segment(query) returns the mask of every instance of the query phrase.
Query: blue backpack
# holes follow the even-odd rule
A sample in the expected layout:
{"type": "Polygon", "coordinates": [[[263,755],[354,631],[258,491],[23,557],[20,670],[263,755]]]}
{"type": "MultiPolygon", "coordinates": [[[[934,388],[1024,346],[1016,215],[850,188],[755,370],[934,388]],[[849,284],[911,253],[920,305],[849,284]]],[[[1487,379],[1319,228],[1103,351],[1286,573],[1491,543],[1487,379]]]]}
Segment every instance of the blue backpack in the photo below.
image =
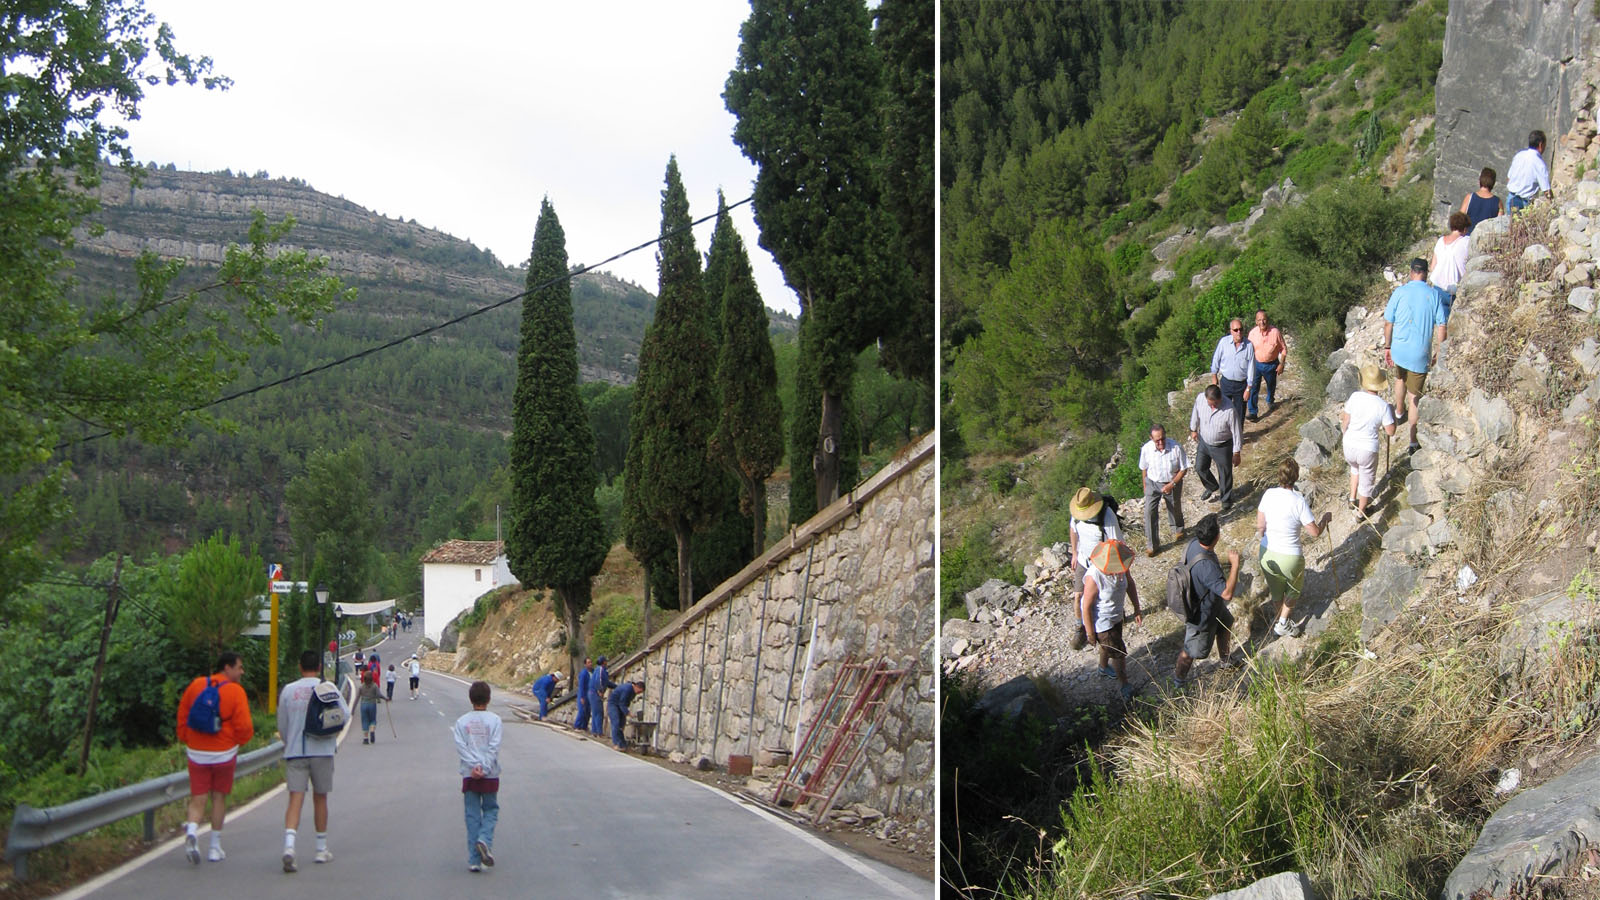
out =
{"type": "Polygon", "coordinates": [[[187,726],[190,730],[210,734],[220,733],[222,722],[220,707],[220,692],[217,683],[207,676],[207,684],[193,702],[188,713],[187,726]]]}

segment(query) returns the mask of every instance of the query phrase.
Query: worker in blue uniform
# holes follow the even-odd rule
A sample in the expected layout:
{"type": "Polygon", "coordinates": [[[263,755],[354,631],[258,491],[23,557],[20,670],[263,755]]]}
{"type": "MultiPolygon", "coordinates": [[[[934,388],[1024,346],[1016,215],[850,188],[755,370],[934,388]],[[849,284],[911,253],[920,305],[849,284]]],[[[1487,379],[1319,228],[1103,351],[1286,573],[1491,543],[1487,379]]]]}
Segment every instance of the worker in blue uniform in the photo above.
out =
{"type": "Polygon", "coordinates": [[[563,677],[560,672],[552,672],[536,680],[531,687],[531,692],[539,700],[539,709],[538,718],[541,722],[548,714],[548,707],[549,701],[556,688],[557,684],[563,677]]]}
{"type": "Polygon", "coordinates": [[[586,729],[589,723],[589,689],[593,674],[592,670],[593,664],[590,658],[585,657],[583,667],[578,671],[576,694],[577,711],[574,720],[573,727],[581,731],[586,729]]]}
{"type": "Polygon", "coordinates": [[[597,658],[595,668],[589,684],[589,700],[591,720],[591,732],[596,736],[604,736],[604,708],[601,698],[603,692],[617,686],[610,679],[606,665],[607,656],[602,655],[597,658]]]}
{"type": "Polygon", "coordinates": [[[627,750],[627,744],[623,736],[623,725],[627,717],[629,705],[636,696],[641,696],[644,690],[644,683],[638,679],[621,685],[612,690],[607,699],[608,713],[611,721],[612,743],[618,749],[627,750]]]}

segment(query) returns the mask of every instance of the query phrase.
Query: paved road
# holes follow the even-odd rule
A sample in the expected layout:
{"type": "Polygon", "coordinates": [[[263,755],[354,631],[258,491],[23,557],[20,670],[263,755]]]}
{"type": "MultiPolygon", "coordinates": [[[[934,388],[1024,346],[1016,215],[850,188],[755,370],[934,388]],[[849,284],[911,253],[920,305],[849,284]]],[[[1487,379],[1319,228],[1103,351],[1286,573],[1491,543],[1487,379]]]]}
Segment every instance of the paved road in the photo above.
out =
{"type": "MultiPolygon", "coordinates": [[[[403,677],[387,712],[380,705],[378,742],[368,747],[352,727],[338,751],[329,836],[334,862],[315,866],[309,797],[298,837],[300,872],[281,872],[284,796],[281,791],[243,815],[230,815],[223,843],[227,860],[192,866],[176,841],[150,856],[148,863],[70,895],[101,899],[382,896],[388,900],[437,900],[459,896],[629,898],[924,898],[933,896],[933,883],[827,845],[813,835],[657,766],[547,726],[522,723],[508,712],[500,695],[490,705],[505,718],[501,811],[494,847],[497,865],[481,874],[468,873],[459,779],[450,726],[469,707],[464,682],[424,670],[420,700],[410,702],[403,677]]],[[[384,665],[407,658],[418,635],[417,629],[379,648],[384,665]]]]}

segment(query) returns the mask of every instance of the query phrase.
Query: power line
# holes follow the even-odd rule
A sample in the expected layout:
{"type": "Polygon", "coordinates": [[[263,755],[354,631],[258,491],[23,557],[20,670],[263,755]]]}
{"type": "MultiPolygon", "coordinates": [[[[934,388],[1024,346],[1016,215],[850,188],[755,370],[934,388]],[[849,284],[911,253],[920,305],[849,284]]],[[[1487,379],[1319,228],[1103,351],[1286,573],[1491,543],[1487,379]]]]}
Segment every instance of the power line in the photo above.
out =
{"type": "MultiPolygon", "coordinates": [[[[753,201],[752,195],[734,203],[725,205],[716,213],[708,215],[595,263],[583,266],[545,281],[514,295],[420,330],[284,377],[223,396],[211,401],[184,409],[186,413],[199,411],[279,386],[365,358],[521,300],[530,294],[591,271],[659,243],[665,239],[690,230],[729,211],[753,201]]],[[[87,443],[113,435],[113,431],[108,430],[61,442],[54,448],[58,452],[68,447],[87,443]]]]}

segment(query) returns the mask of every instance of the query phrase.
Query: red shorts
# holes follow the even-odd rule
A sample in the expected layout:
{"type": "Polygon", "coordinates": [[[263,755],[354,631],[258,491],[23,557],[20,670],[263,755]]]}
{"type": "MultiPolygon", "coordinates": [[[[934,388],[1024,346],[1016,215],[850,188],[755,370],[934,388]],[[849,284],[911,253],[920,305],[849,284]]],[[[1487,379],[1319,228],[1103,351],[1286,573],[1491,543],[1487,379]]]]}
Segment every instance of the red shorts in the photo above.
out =
{"type": "Polygon", "coordinates": [[[202,796],[212,792],[225,795],[230,793],[233,786],[237,759],[217,764],[199,764],[191,760],[187,761],[191,796],[202,796]]]}

